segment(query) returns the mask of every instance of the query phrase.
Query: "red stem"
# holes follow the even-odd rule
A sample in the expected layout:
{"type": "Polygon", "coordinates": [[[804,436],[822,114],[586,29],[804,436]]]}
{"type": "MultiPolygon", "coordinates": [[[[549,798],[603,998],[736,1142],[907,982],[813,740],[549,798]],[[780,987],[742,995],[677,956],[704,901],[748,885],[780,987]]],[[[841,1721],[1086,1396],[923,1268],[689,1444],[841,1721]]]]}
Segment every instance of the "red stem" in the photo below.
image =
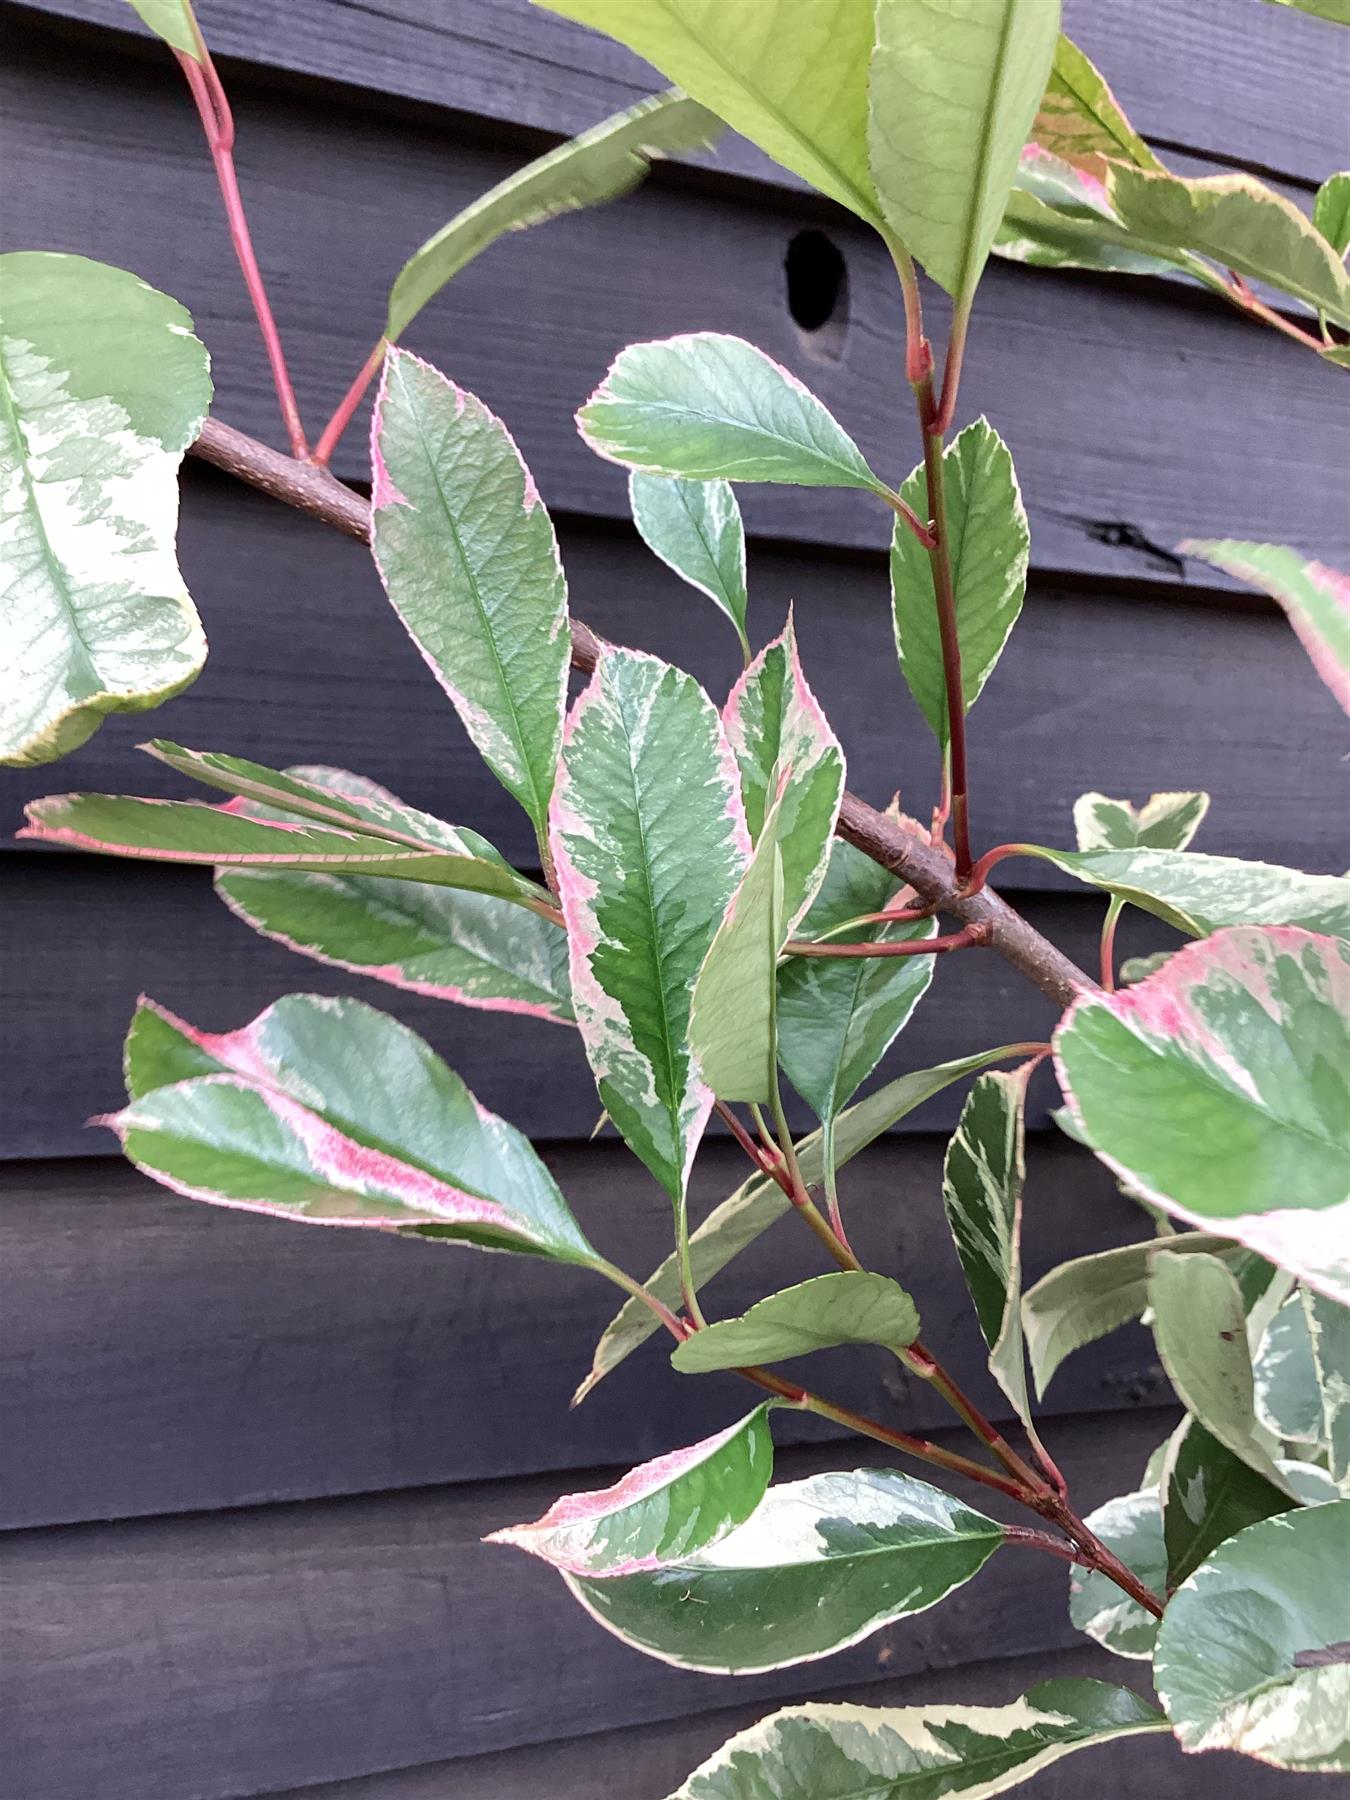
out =
{"type": "Polygon", "coordinates": [[[197,107],[216,172],[231,238],[260,329],[292,454],[299,459],[307,455],[308,447],[280,339],[254,249],[233,161],[234,123],[227,96],[211,58],[197,30],[200,58],[174,51],[197,107]]]}
{"type": "Polygon", "coordinates": [[[1101,985],[1106,992],[1113,992],[1115,987],[1115,956],[1114,949],[1116,930],[1123,908],[1113,897],[1109,905],[1103,924],[1100,943],[1101,985]]]}
{"type": "Polygon", "coordinates": [[[1327,346],[1323,341],[1300,327],[1260,300],[1242,277],[1234,271],[1228,270],[1227,297],[1241,310],[1282,332],[1294,341],[1312,349],[1320,356],[1327,346]]]}
{"type": "Polygon", "coordinates": [[[1003,1527],[1005,1542],[1011,1545],[1019,1545],[1035,1548],[1051,1554],[1068,1563],[1090,1569],[1094,1566],[1089,1556],[1074,1544],[1063,1539],[1053,1537],[1034,1528],[1008,1525],[1003,1527]]]}
{"type": "Polygon", "coordinates": [[[971,867],[962,886],[962,892],[967,896],[978,894],[985,886],[990,872],[999,862],[1014,856],[1034,854],[1032,847],[1023,844],[1012,843],[996,846],[983,854],[971,867]]]}
{"type": "Polygon", "coordinates": [[[924,940],[912,940],[896,943],[866,941],[859,943],[836,943],[791,940],[786,944],[784,954],[797,957],[876,958],[937,954],[989,944],[993,931],[986,921],[977,921],[952,934],[940,935],[924,940]]]}
{"type": "Polygon", "coordinates": [[[388,340],[382,336],[377,342],[340,403],[320,435],[311,459],[318,466],[327,467],[335,448],[381,365],[388,346],[388,340]]]}

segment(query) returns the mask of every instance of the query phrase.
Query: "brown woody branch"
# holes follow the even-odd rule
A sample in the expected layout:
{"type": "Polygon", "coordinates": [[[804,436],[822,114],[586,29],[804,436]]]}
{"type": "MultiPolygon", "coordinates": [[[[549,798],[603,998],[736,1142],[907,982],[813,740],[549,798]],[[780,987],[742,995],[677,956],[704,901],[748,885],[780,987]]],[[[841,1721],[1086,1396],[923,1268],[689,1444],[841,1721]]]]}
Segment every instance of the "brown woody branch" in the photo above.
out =
{"type": "MultiPolygon", "coordinates": [[[[837,833],[914,890],[924,902],[968,925],[987,929],[989,945],[1060,1006],[1067,1006],[1079,991],[1096,986],[1088,976],[988,887],[975,894],[964,894],[948,855],[847,791],[840,809],[837,833]]],[[[324,469],[296,460],[212,418],[206,422],[190,453],[357,540],[370,541],[369,502],[324,469]]],[[[573,666],[586,673],[594,669],[602,642],[581,620],[571,620],[573,666]]]]}

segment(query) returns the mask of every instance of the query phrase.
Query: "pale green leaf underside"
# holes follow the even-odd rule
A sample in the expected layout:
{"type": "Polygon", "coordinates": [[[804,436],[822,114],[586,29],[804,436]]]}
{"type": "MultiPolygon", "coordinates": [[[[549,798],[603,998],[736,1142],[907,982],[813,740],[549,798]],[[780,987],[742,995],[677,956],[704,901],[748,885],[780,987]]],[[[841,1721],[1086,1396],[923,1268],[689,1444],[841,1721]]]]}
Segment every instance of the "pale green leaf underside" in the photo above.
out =
{"type": "Polygon", "coordinates": [[[1254,1525],[1225,1543],[1176,1591],[1160,1627],[1154,1669],[1156,1687],[1184,1751],[1232,1749],[1278,1767],[1309,1773],[1350,1770],[1350,1668],[1345,1647],[1350,1640],[1350,1585],[1344,1577],[1350,1555],[1350,1500],[1295,1511],[1254,1525]]]}
{"type": "Polygon", "coordinates": [[[206,658],[206,640],[176,561],[177,468],[206,416],[211,397],[208,356],[184,307],[125,271],[76,256],[26,251],[0,256],[0,564],[0,763],[22,766],[51,762],[86,742],[109,712],[144,712],[194,681],[206,658]]]}
{"type": "Polygon", "coordinates": [[[1261,1424],[1280,1441],[1315,1445],[1321,1440],[1323,1420],[1322,1399],[1314,1360],[1309,1324],[1301,1294],[1296,1292],[1287,1298],[1265,1328],[1253,1358],[1256,1414],[1261,1424]]]}
{"type": "Polygon", "coordinates": [[[392,342],[401,336],[415,317],[453,276],[505,233],[524,229],[565,213],[622,197],[645,179],[652,157],[705,146],[719,134],[722,124],[703,107],[677,91],[652,96],[607,119],[516,172],[471,203],[422,245],[396,277],[389,298],[385,336],[392,342]]]}
{"type": "Polygon", "coordinates": [[[776,161],[863,218],[876,222],[876,201],[867,167],[866,94],[874,31],[872,0],[701,0],[537,0],[548,9],[607,33],[640,55],[776,161]]]}
{"type": "MultiPolygon", "coordinates": [[[[1069,1609],[1072,1624],[1113,1653],[1131,1660],[1148,1660],[1153,1653],[1158,1621],[1107,1577],[1093,1570],[1071,1569],[1069,1609]]],[[[1163,1520],[1158,1491],[1155,1487],[1113,1498],[1087,1515],[1084,1523],[1159,1597],[1166,1593],[1167,1559],[1163,1538],[1163,1520]]]]}
{"type": "MultiPolygon", "coordinates": [[[[1023,604],[1029,555],[1029,528],[1010,454],[988,421],[982,417],[960,433],[944,454],[944,485],[965,709],[970,710],[995,666],[1023,604]]],[[[911,531],[897,520],[890,555],[895,640],[905,680],[941,745],[948,739],[946,686],[930,558],[911,531]]],[[[900,495],[921,518],[930,513],[922,464],[908,476],[900,495]]]]}
{"type": "Polygon", "coordinates": [[[1164,166],[1131,125],[1104,78],[1081,49],[1062,33],[1057,42],[1050,77],[1031,131],[1032,140],[1045,151],[1071,162],[1108,157],[1127,161],[1139,167],[1158,170],[1164,166]]]}
{"type": "Polygon", "coordinates": [[[228,1034],[203,1033],[144,1001],[127,1036],[126,1067],[130,1104],[105,1122],[119,1133],[128,1157],[143,1171],[180,1193],[215,1204],[329,1226],[383,1229],[536,1253],[588,1266],[599,1262],[546,1168],[522,1134],[481,1106],[460,1079],[415,1034],[388,1016],[355,1000],[293,994],[271,1006],[248,1025],[228,1034]]]}
{"type": "Polygon", "coordinates": [[[649,549],[687,583],[706,595],[731,619],[748,660],[750,650],[746,633],[747,599],[745,537],[740,511],[730,484],[723,480],[691,481],[634,472],[629,481],[630,508],[634,524],[649,549]]]}
{"type": "Polygon", "coordinates": [[[1350,1257],[1346,1251],[1346,1174],[1350,1161],[1350,1042],[1350,950],[1336,941],[1292,928],[1237,928],[1177,952],[1157,974],[1121,994],[1085,995],[1076,1002],[1054,1035],[1058,1069],[1079,1130],[1101,1158],[1139,1195],[1192,1223],[1230,1236],[1334,1299],[1350,1297],[1350,1257]]]}
{"type": "Polygon", "coordinates": [[[845,1344],[870,1344],[900,1352],[916,1339],[920,1320],[912,1298],[894,1281],[877,1273],[842,1271],[820,1276],[762,1299],[738,1318],[718,1321],[698,1331],[677,1346],[670,1357],[674,1367],[683,1373],[701,1373],[780,1361],[845,1344]]]}
{"type": "Polygon", "coordinates": [[[712,1547],[667,1568],[597,1579],[568,1577],[570,1589],[597,1621],[629,1644],[675,1666],[731,1673],[781,1668],[827,1655],[866,1637],[886,1623],[927,1609],[973,1576],[1003,1542],[1000,1526],[938,1490],[895,1471],[866,1470],[820,1475],[770,1488],[752,1518],[712,1547]]]}
{"type": "MultiPolygon", "coordinates": [[[[1344,257],[1350,245],[1350,171],[1338,171],[1327,178],[1318,188],[1314,201],[1313,219],[1314,225],[1331,246],[1336,254],[1344,257]]],[[[1350,0],[1346,0],[1346,11],[1350,14],[1350,0]]]]}
{"type": "Polygon", "coordinates": [[[783,888],[783,861],[778,847],[782,797],[768,813],[748,866],[711,943],[695,983],[689,1020],[689,1040],[701,1078],[713,1094],[726,1101],[767,1102],[774,1091],[776,1076],[775,990],[777,963],[786,935],[783,888]]]}
{"type": "Polygon", "coordinates": [[[1321,1438],[1325,1446],[1329,1474],[1343,1491],[1350,1482],[1350,1309],[1305,1288],[1301,1296],[1307,1313],[1314,1364],[1322,1395],[1323,1413],[1321,1438]]]}
{"type": "Polygon", "coordinates": [[[127,0],[144,23],[170,47],[200,62],[201,50],[197,34],[193,28],[191,9],[186,0],[127,0]]]}
{"type": "Polygon", "coordinates": [[[968,300],[977,283],[1004,212],[1006,200],[1049,77],[1059,32],[1059,0],[877,0],[877,45],[871,65],[869,136],[873,177],[887,225],[938,284],[961,303],[968,300]]]}
{"type": "Polygon", "coordinates": [[[1043,1683],[1003,1708],[933,1704],[892,1709],[842,1704],[811,1704],[779,1711],[732,1738],[698,1768],[669,1800],[938,1800],[942,1795],[984,1800],[1011,1790],[1073,1751],[1126,1736],[1167,1730],[1165,1719],[1129,1690],[1081,1678],[1043,1683]]]}
{"type": "Polygon", "coordinates": [[[503,786],[520,802],[541,834],[544,829],[561,740],[570,654],[566,589],[552,524],[510,434],[480,401],[404,350],[392,348],[387,355],[373,425],[372,545],[377,566],[396,612],[457,711],[473,743],[503,786]]]}

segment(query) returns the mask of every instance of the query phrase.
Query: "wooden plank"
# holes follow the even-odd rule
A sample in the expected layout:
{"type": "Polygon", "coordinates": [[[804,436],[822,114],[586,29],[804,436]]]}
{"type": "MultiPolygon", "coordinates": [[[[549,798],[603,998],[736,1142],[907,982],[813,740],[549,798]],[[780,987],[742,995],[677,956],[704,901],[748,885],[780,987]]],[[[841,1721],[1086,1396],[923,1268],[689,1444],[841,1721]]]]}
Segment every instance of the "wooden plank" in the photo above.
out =
{"type": "MultiPolygon", "coordinates": [[[[535,1138],[585,1138],[597,1118],[597,1100],[577,1037],[569,1029],[531,1019],[450,1006],[299,958],[242,925],[212,896],[208,872],[40,852],[4,861],[8,924],[23,954],[8,957],[0,1022],[0,1061],[9,1079],[7,1112],[0,1128],[0,1158],[107,1155],[110,1140],[82,1123],[122,1101],[121,1045],[139,993],[145,992],[206,1030],[236,1027],[285,992],[352,993],[397,1016],[429,1038],[483,1100],[535,1138]]],[[[933,991],[894,1054],[895,1067],[923,1067],[989,1045],[1044,1037],[1055,1023],[1055,1008],[1007,964],[989,953],[944,958],[933,991]]],[[[1099,895],[1027,897],[1026,913],[1082,966],[1094,959],[1103,905],[1099,895]]],[[[1132,912],[1121,934],[1123,956],[1177,941],[1168,928],[1132,912]]],[[[954,1104],[937,1102],[933,1118],[946,1124],[954,1104]]],[[[808,1114],[795,1107],[792,1114],[804,1127],[808,1114]]]]}
{"type": "MultiPolygon", "coordinates": [[[[1179,572],[1168,548],[1185,535],[1286,540],[1343,567],[1350,538],[1338,477],[1350,431],[1336,375],[1295,345],[1171,284],[1128,285],[999,265],[990,269],[968,355],[962,414],[989,413],[1013,449],[1029,505],[1038,567],[1174,585],[1179,572]]],[[[496,245],[415,325],[410,341],[507,418],[553,508],[613,517],[626,513],[624,478],[579,443],[571,418],[624,342],[702,327],[742,334],[809,378],[883,471],[900,475],[918,456],[899,377],[900,315],[887,256],[873,235],[846,223],[833,233],[848,265],[850,326],[838,361],[819,360],[787,313],[783,265],[787,243],[811,217],[790,194],[778,204],[696,193],[668,170],[631,198],[496,245]]],[[[77,251],[132,267],[188,303],[213,354],[219,416],[264,436],[276,435],[275,407],[194,121],[167,69],[109,57],[95,71],[33,33],[7,62],[0,91],[10,240],[77,251]],[[47,124],[58,92],[64,127],[56,143],[47,124]]],[[[263,267],[277,273],[274,295],[303,408],[312,423],[326,416],[379,330],[387,285],[413,245],[517,160],[481,147],[447,121],[434,130],[244,88],[237,98],[240,167],[263,267]]],[[[768,488],[748,492],[747,515],[758,534],[875,548],[888,536],[880,506],[859,493],[768,488]]],[[[346,438],[337,463],[347,475],[365,471],[361,430],[346,438]]]]}
{"type": "MultiPolygon", "coordinates": [[[[730,1736],[766,1716],[761,1704],[551,1743],[268,1796],[268,1800],[357,1800],[560,1800],[561,1796],[623,1795],[623,1800],[662,1800],[730,1736]]],[[[991,1661],[843,1690],[827,1682],[811,1698],[879,1707],[924,1704],[1001,1705],[1020,1697],[1033,1682],[1083,1677],[1132,1685],[1148,1696],[1145,1671],[1114,1659],[1083,1639],[1081,1646],[1022,1660],[991,1661]]],[[[1077,1754],[1017,1787],[1018,1800],[1083,1800],[1084,1795],[1109,1793],[1111,1800],[1196,1800],[1195,1766],[1167,1738],[1110,1745],[1077,1754]]],[[[1224,1800],[1295,1800],[1306,1791],[1295,1774],[1265,1767],[1251,1759],[1220,1754],[1205,1765],[1216,1772],[1224,1800]]]]}
{"type": "MultiPolygon", "coordinates": [[[[618,1298],[597,1279],[528,1259],[454,1251],[355,1233],[310,1230],[184,1201],[115,1162],[44,1164],[12,1174],[0,1224],[7,1302],[0,1338],[1,1527],[233,1506],[637,1461],[720,1428],[743,1401],[739,1382],[679,1378],[655,1341],[571,1413],[567,1401],[618,1298]]],[[[858,1251],[870,1265],[897,1271],[917,1297],[933,1347],[1000,1418],[1008,1407],[990,1380],[939,1202],[943,1137],[885,1140],[848,1169],[840,1182],[858,1251]]],[[[1147,1232],[1148,1222],[1086,1153],[1051,1130],[1032,1139],[1026,1256],[1029,1276],[1065,1259],[1147,1232]]],[[[597,1243],[622,1266],[644,1276],[670,1247],[669,1202],[617,1143],[547,1147],[544,1155],[597,1243]]],[[[1167,1394],[1148,1334],[1132,1331],[1071,1359],[1046,1400],[1049,1413],[1134,1410],[1167,1394]]],[[[922,1431],[950,1418],[935,1397],[874,1353],[860,1350],[798,1365],[804,1381],[922,1431]]],[[[708,1288],[708,1306],[724,1317],[823,1267],[818,1249],[792,1220],[777,1227],[708,1288]]],[[[742,1179],[742,1154],[726,1140],[706,1145],[697,1163],[692,1205],[697,1219],[742,1179]]],[[[781,1438],[832,1436],[817,1422],[785,1417],[781,1438]]]]}
{"type": "MultiPolygon", "coordinates": [[[[217,0],[204,9],[204,27],[217,53],[291,72],[321,76],[377,93],[456,109],[489,120],[568,135],[653,89],[652,69],[614,43],[516,0],[379,0],[358,6],[301,0],[279,9],[259,0],[217,0]]],[[[1314,184],[1346,159],[1346,124],[1343,107],[1347,47],[1322,21],[1247,11],[1226,26],[1202,0],[1138,0],[1126,16],[1083,0],[1066,0],[1065,27],[1096,58],[1141,132],[1236,162],[1254,163],[1314,184]]],[[[44,0],[25,9],[135,32],[135,25],[117,0],[44,0]]],[[[732,170],[787,184],[793,180],[739,141],[723,150],[718,161],[732,170]]]]}
{"type": "MultiPolygon", "coordinates": [[[[1275,605],[1131,591],[1085,592],[1046,579],[1036,581],[1001,665],[971,719],[971,770],[974,826],[982,841],[1072,842],[1071,802],[1089,788],[1138,797],[1178,785],[1209,790],[1214,802],[1199,842],[1212,852],[1339,870],[1322,817],[1304,803],[1309,784],[1334,770],[1343,748],[1343,720],[1275,605]]],[[[369,559],[359,546],[215,473],[195,468],[185,484],[180,556],[212,644],[206,671],[194,687],[155,714],[112,718],[77,757],[56,767],[0,772],[0,830],[7,838],[28,798],[63,788],[207,797],[133,748],[151,734],[276,764],[334,761],[375,776],[410,801],[481,830],[521,863],[536,855],[530,824],[494,782],[390,610],[369,559]]],[[[851,786],[880,805],[900,785],[908,807],[922,817],[936,798],[934,743],[898,672],[890,627],[888,575],[880,555],[810,553],[770,541],[750,546],[751,628],[758,642],[775,633],[793,604],[808,673],[847,750],[851,786]]],[[[734,637],[705,603],[645,550],[630,528],[566,516],[559,529],[575,610],[611,640],[647,648],[691,670],[720,698],[740,670],[734,637]]],[[[1004,887],[1072,886],[1044,864],[1016,860],[998,871],[1004,887]]]]}
{"type": "MultiPolygon", "coordinates": [[[[502,1521],[535,1516],[556,1488],[548,1477],[455,1490],[13,1534],[7,1541],[4,1674],[11,1790],[48,1800],[220,1800],[690,1714],[731,1700],[750,1705],[965,1664],[987,1653],[992,1621],[1006,1652],[1030,1657],[1074,1643],[1064,1604],[1064,1570],[1039,1555],[1007,1551],[949,1601],[825,1662],[728,1683],[654,1662],[630,1651],[587,1619],[545,1565],[479,1541],[502,1521]]],[[[1056,1437],[1076,1497],[1085,1508],[1128,1486],[1175,1414],[1161,1409],[1126,1419],[1082,1420],[1056,1437]]],[[[779,1461],[783,1479],[840,1461],[836,1449],[786,1452],[779,1461]]],[[[854,1467],[871,1460],[865,1446],[848,1457],[854,1467]]]]}

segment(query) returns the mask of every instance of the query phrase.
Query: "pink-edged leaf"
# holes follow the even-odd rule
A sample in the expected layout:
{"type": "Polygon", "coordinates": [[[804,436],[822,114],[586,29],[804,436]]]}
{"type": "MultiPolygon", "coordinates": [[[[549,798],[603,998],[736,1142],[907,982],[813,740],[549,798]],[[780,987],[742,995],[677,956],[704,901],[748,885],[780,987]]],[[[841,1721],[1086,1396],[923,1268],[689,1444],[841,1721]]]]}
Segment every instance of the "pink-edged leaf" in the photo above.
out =
{"type": "Polygon", "coordinates": [[[321,1224],[382,1229],[533,1253],[588,1266],[601,1265],[545,1167],[521,1133],[485,1108],[420,1038],[393,1019],[355,1000],[292,994],[233,1032],[213,1033],[194,1028],[149,1000],[142,1001],[126,1041],[128,1106],[105,1119],[136,1166],[174,1191],[215,1204],[321,1224]]]}
{"type": "Polygon", "coordinates": [[[1138,1194],[1181,1218],[1239,1241],[1336,1300],[1350,1301],[1350,946],[1296,927],[1234,927],[1175,953],[1158,972],[1121,993],[1084,993],[1071,1007],[1054,1036],[1057,1065],[1076,1133],[1138,1194]]]}
{"type": "Polygon", "coordinates": [[[1208,563],[1270,595],[1282,607],[1322,681],[1332,692],[1343,709],[1350,714],[1350,576],[1283,546],[1226,540],[1187,540],[1176,546],[1179,553],[1208,563]]]}
{"type": "Polygon", "coordinates": [[[567,1574],[617,1576],[655,1569],[713,1544],[751,1516],[765,1494],[772,1473],[773,1447],[767,1416],[774,1402],[767,1402],[731,1426],[696,1443],[641,1464],[609,1488],[563,1496],[536,1522],[498,1530],[484,1541],[512,1545],[536,1555],[567,1574]]]}
{"type": "Polygon", "coordinates": [[[819,891],[825,873],[845,779],[845,763],[841,746],[808,683],[801,662],[791,614],[783,632],[756,657],[732,689],[723,713],[723,722],[740,769],[742,795],[752,839],[758,842],[766,815],[783,777],[788,777],[780,811],[778,840],[783,866],[785,931],[791,935],[819,891]]]}

